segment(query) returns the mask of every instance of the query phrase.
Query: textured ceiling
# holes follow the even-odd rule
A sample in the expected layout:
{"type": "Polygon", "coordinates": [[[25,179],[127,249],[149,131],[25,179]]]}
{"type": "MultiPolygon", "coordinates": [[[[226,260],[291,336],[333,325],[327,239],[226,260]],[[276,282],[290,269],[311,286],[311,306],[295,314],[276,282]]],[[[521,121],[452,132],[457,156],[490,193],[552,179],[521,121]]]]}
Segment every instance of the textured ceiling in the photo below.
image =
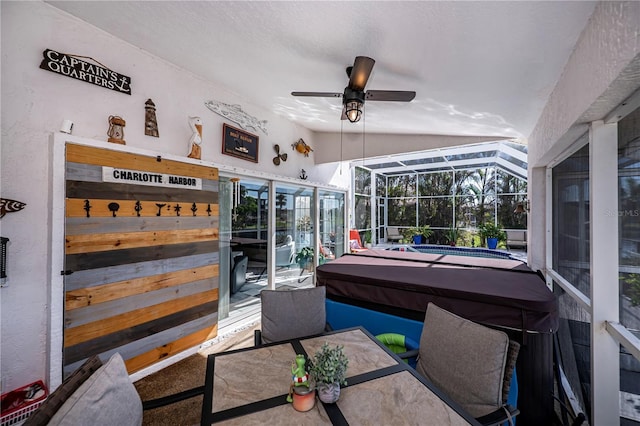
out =
{"type": "MultiPolygon", "coordinates": [[[[344,131],[376,133],[471,135],[526,138],[531,132],[576,43],[594,8],[595,2],[526,1],[470,2],[346,2],[242,2],[139,1],[135,2],[48,1],[53,5],[140,48],[205,78],[224,85],[244,99],[315,131],[340,132],[341,98],[294,98],[289,93],[293,91],[342,92],[348,81],[345,69],[359,55],[373,57],[377,62],[365,89],[388,90],[415,90],[418,96],[410,103],[368,101],[365,107],[365,123],[344,123],[344,131]]],[[[204,94],[206,98],[231,103],[243,103],[237,99],[216,99],[214,94],[204,94]]],[[[256,114],[243,105],[248,114],[256,114]]]]}

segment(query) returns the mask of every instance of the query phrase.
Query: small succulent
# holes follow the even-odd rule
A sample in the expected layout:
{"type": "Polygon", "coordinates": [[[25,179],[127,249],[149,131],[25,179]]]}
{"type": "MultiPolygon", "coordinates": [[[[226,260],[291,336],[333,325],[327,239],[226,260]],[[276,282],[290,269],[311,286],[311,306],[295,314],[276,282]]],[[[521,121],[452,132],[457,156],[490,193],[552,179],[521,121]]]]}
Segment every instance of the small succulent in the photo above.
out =
{"type": "Polygon", "coordinates": [[[310,360],[310,365],[309,372],[317,383],[338,383],[342,385],[346,385],[346,373],[349,361],[343,351],[343,346],[339,345],[334,348],[330,348],[328,343],[324,343],[320,350],[315,353],[312,360],[310,360]]]}

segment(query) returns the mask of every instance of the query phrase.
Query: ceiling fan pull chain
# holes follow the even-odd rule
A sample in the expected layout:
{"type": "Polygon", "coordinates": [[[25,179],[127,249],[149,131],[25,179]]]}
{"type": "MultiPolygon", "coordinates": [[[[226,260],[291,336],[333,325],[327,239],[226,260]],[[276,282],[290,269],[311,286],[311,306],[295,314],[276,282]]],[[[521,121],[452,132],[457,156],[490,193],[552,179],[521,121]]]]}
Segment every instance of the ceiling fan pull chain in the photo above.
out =
{"type": "Polygon", "coordinates": [[[366,115],[365,117],[363,113],[363,120],[362,118],[363,126],[363,135],[362,133],[363,138],[363,142],[362,147],[363,145],[362,161],[362,165],[364,168],[365,162],[365,147],[366,127],[366,115]]]}
{"type": "Polygon", "coordinates": [[[340,141],[340,175],[342,175],[343,165],[343,123],[344,123],[341,119],[340,124],[341,122],[340,141]]]}

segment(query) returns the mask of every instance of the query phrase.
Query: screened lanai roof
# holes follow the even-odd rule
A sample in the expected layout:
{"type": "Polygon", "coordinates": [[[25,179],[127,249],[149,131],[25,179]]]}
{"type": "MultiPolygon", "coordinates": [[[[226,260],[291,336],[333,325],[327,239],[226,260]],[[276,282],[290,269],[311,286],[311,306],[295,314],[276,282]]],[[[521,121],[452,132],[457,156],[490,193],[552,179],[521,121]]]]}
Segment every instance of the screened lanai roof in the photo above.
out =
{"type": "Polygon", "coordinates": [[[390,155],[366,159],[352,162],[352,166],[364,167],[381,174],[390,175],[397,175],[418,172],[440,171],[457,169],[480,168],[496,165],[507,172],[521,179],[527,180],[527,145],[505,141],[496,141],[456,147],[442,148],[426,151],[390,155]]]}

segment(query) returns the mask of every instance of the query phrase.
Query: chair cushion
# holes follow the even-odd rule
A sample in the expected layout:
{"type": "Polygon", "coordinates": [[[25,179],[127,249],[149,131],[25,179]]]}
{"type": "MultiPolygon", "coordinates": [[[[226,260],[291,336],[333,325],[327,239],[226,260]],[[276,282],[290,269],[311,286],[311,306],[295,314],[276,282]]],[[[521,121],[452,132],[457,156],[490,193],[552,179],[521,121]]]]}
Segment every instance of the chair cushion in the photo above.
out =
{"type": "Polygon", "coordinates": [[[424,326],[420,342],[420,353],[416,368],[418,372],[427,378],[475,417],[487,414],[502,406],[502,390],[505,365],[509,348],[509,339],[506,333],[483,326],[467,320],[430,303],[427,309],[424,326]]]}
{"type": "Polygon", "coordinates": [[[75,391],[52,417],[49,425],[66,425],[73,426],[87,424],[98,426],[125,425],[141,425],[143,409],[141,400],[129,377],[123,360],[119,353],[115,353],[104,365],[93,374],[75,391]]]}
{"type": "Polygon", "coordinates": [[[263,343],[267,343],[321,333],[325,330],[326,318],[325,302],[326,290],[324,286],[304,289],[283,291],[264,290],[261,292],[262,314],[262,321],[261,326],[263,343]]]}
{"type": "Polygon", "coordinates": [[[98,355],[94,355],[86,360],[81,366],[65,379],[61,385],[53,392],[49,396],[43,404],[34,411],[24,423],[25,426],[42,426],[47,425],[53,416],[70,396],[97,370],[103,365],[98,355]]]}

